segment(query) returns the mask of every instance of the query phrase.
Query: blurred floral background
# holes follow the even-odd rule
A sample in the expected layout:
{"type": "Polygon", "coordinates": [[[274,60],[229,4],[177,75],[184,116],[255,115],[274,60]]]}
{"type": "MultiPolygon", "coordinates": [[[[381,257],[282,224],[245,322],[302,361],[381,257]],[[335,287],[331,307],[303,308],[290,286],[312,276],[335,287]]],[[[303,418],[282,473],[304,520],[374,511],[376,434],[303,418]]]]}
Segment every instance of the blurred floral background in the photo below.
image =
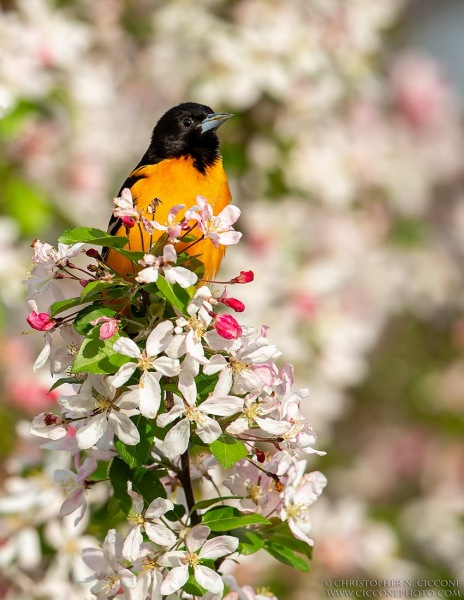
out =
{"type": "Polygon", "coordinates": [[[0,420],[0,599],[84,599],[74,582],[87,576],[79,557],[82,546],[97,546],[104,526],[84,524],[79,531],[56,517],[63,498],[52,478],[54,469],[69,467],[64,458],[39,447],[43,440],[29,436],[30,417],[54,406],[58,392],[48,392],[51,380],[46,372],[32,373],[32,365],[43,341],[39,335],[27,335],[24,280],[30,267],[30,242],[37,237],[52,244],[65,227],[92,224],[105,230],[116,191],[145,150],[155,121],[168,107],[190,99],[236,115],[221,131],[223,155],[245,240],[225,257],[224,273],[232,276],[242,269],[255,271],[255,283],[240,289],[247,324],[271,326],[269,336],[282,347],[285,360],[295,363],[299,383],[310,388],[307,410],[327,457],[312,459],[311,468],[322,470],[330,480],[325,494],[312,508],[314,557],[310,574],[296,574],[269,559],[245,561],[235,573],[240,582],[269,586],[280,599],[326,598],[325,578],[416,579],[421,577],[455,579],[464,575],[464,314],[464,132],[461,121],[464,84],[462,27],[464,6],[459,0],[426,1],[364,0],[2,0],[0,18],[0,420]]]}

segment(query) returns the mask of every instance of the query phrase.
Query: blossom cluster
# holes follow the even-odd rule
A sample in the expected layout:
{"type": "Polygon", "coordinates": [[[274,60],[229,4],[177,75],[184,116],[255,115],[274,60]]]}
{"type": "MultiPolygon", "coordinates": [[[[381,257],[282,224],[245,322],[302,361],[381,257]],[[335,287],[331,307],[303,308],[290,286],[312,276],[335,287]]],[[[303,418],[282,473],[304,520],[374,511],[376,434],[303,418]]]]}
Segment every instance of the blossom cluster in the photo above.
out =
{"type": "MultiPolygon", "coordinates": [[[[267,323],[287,359],[294,363],[296,382],[303,380],[319,401],[303,405],[325,447],[336,447],[325,470],[332,482],[330,499],[325,495],[312,508],[318,547],[314,563],[329,578],[340,576],[412,577],[440,566],[450,579],[462,574],[462,446],[456,424],[462,417],[462,264],[464,216],[462,199],[463,139],[460,108],[441,65],[408,46],[409,26],[419,29],[435,11],[446,13],[452,1],[423,12],[404,0],[295,0],[253,0],[152,3],[115,0],[70,2],[15,0],[2,10],[0,80],[2,203],[5,215],[0,220],[0,392],[5,423],[0,452],[14,452],[5,465],[10,475],[2,487],[10,513],[1,515],[0,568],[9,571],[7,600],[75,597],[63,556],[82,542],[74,527],[58,523],[50,514],[63,501],[49,471],[79,468],[61,453],[58,459],[37,446],[19,423],[16,443],[12,443],[13,419],[51,409],[64,386],[51,391],[47,369],[31,372],[38,335],[15,335],[25,327],[18,307],[23,295],[19,282],[29,262],[28,243],[40,230],[48,240],[51,226],[89,222],[105,228],[115,187],[140,158],[157,114],[188,98],[236,113],[228,133],[222,136],[222,153],[233,195],[247,200],[241,224],[245,239],[224,263],[223,279],[232,278],[244,264],[259,274],[259,285],[239,288],[249,323],[267,323]],[[361,403],[357,385],[372,372],[376,375],[367,402],[361,403]],[[394,387],[405,368],[391,369],[404,356],[412,384],[394,387]],[[415,344],[417,323],[429,333],[415,344]],[[389,356],[386,339],[399,340],[389,356]],[[382,339],[373,370],[371,354],[382,339]],[[409,6],[406,28],[402,9],[409,6]],[[19,542],[22,523],[26,542],[19,542]]],[[[50,365],[58,373],[71,359],[83,336],[64,323],[54,332],[49,300],[28,307],[32,323],[49,322],[50,365]]],[[[69,278],[51,281],[47,293],[77,295],[69,278]]],[[[120,321],[100,317],[100,336],[110,337],[120,321]]],[[[265,560],[251,562],[267,579],[274,571],[265,560]]],[[[104,488],[103,484],[86,488],[88,503],[104,488]]],[[[215,466],[208,472],[222,491],[222,478],[214,476],[215,466]]],[[[204,477],[200,485],[211,491],[212,482],[204,477]]]]}
{"type": "MultiPolygon", "coordinates": [[[[306,473],[307,461],[298,456],[325,453],[315,449],[316,437],[309,419],[302,415],[301,406],[309,390],[295,389],[292,365],[276,366],[281,353],[269,339],[267,326],[259,330],[238,322],[224,307],[243,313],[244,305],[217,282],[202,282],[203,265],[175,247],[184,231],[217,246],[237,244],[241,235],[232,228],[241,211],[231,204],[215,216],[211,205],[200,195],[194,208],[178,205],[171,210],[167,225],[156,222],[156,213],[146,224],[133,205],[128,189],[114,201],[114,216],[128,219],[126,230],[139,224],[151,233],[156,228],[162,236],[141,254],[120,247],[129,240],[91,228],[76,228],[61,235],[58,250],[38,240],[33,241],[33,268],[28,281],[29,326],[45,335],[45,345],[34,365],[36,370],[49,363],[52,374],[59,376],[53,387],[68,386],[68,393],[59,395],[60,412],[43,412],[33,419],[31,434],[50,440],[46,447],[71,452],[75,469],[58,469],[53,476],[65,493],[59,516],[73,515],[76,526],[89,517],[88,489],[108,484],[96,475],[99,461],[109,462],[108,471],[113,495],[126,518],[106,533],[102,548],[83,548],[83,562],[94,571],[91,592],[99,599],[121,594],[131,600],[168,596],[180,599],[191,593],[211,600],[222,598],[225,589],[220,567],[225,558],[262,550],[302,570],[308,569],[302,556],[310,556],[311,538],[310,508],[327,483],[320,471],[306,473]],[[224,484],[231,496],[215,490],[211,498],[195,499],[191,476],[195,468],[199,479],[211,480],[212,469],[225,469],[224,484]],[[140,269],[132,275],[122,277],[107,266],[98,251],[85,244],[107,246],[129,258],[140,269]],[[60,286],[65,279],[81,294],[63,299],[60,286]],[[52,304],[38,308],[50,290],[56,297],[52,304]],[[82,256],[95,262],[80,266],[82,256]],[[273,542],[274,531],[279,533],[279,543],[273,542]]],[[[254,277],[251,271],[242,271],[226,285],[250,283],[254,277]]],[[[227,586],[232,599],[239,593],[227,586]]]]}

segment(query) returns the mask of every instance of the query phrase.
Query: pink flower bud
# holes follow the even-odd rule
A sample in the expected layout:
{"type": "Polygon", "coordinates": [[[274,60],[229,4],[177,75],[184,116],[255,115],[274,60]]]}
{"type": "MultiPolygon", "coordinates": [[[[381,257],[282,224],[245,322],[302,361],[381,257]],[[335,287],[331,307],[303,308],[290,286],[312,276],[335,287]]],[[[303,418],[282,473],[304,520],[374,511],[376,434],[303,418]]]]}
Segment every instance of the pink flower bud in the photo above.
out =
{"type": "Polygon", "coordinates": [[[215,328],[219,335],[227,339],[235,339],[239,338],[242,334],[242,330],[240,326],[234,317],[228,314],[219,314],[214,316],[214,322],[215,328]]]}
{"type": "Polygon", "coordinates": [[[124,216],[120,217],[126,229],[131,229],[135,224],[135,220],[132,218],[127,216],[124,216]]]}
{"type": "Polygon", "coordinates": [[[245,308],[245,306],[242,302],[237,299],[233,298],[223,298],[218,300],[220,301],[220,302],[230,308],[237,312],[243,312],[245,308]]]}
{"type": "Polygon", "coordinates": [[[48,331],[54,328],[56,324],[56,320],[52,318],[48,313],[37,313],[36,311],[32,311],[27,317],[26,319],[29,325],[34,329],[41,331],[48,331]]]}
{"type": "Polygon", "coordinates": [[[236,278],[231,279],[229,283],[233,284],[236,283],[243,284],[251,282],[254,280],[254,275],[253,271],[241,271],[239,275],[240,276],[234,277],[236,278]]]}
{"type": "Polygon", "coordinates": [[[90,322],[92,325],[96,325],[101,324],[99,332],[99,338],[102,340],[106,340],[111,338],[116,332],[118,328],[119,323],[117,319],[102,316],[90,322]]]}

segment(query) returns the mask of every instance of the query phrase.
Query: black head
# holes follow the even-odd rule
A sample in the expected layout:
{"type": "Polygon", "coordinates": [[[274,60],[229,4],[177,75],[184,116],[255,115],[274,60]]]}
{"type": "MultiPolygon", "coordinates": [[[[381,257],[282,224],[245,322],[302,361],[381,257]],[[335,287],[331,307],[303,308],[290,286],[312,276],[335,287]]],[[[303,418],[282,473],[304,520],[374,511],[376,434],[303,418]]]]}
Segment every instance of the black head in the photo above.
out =
{"type": "Polygon", "coordinates": [[[148,162],[156,162],[168,158],[178,158],[184,156],[191,156],[197,169],[203,173],[219,158],[219,138],[217,134],[217,127],[228,119],[231,115],[225,113],[217,114],[208,106],[191,102],[187,102],[174,107],[167,111],[159,120],[154,128],[149,148],[144,158],[148,162]]]}

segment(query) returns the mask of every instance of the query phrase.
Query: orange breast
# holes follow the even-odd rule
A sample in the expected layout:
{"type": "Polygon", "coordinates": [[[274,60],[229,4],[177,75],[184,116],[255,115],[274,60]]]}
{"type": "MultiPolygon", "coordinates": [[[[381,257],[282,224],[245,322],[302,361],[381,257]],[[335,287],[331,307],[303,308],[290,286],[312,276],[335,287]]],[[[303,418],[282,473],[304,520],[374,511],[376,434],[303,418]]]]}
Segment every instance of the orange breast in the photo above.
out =
{"type": "MultiPolygon", "coordinates": [[[[220,159],[203,174],[196,169],[191,158],[181,158],[179,159],[168,159],[156,164],[142,167],[134,171],[132,175],[143,176],[130,188],[138,211],[144,211],[144,215],[150,220],[153,218],[161,224],[166,224],[169,211],[176,204],[185,204],[186,208],[177,215],[177,219],[181,219],[185,211],[196,204],[196,196],[203,195],[213,207],[215,216],[230,203],[231,196],[225,173],[220,159]],[[155,215],[148,214],[147,208],[155,198],[159,200],[155,215]]],[[[204,279],[211,279],[217,274],[225,251],[224,247],[215,248],[210,240],[204,240],[194,245],[188,253],[194,255],[200,255],[205,267],[204,279]]],[[[135,226],[129,232],[129,243],[125,248],[135,251],[148,251],[151,243],[155,243],[162,233],[156,230],[152,236],[135,226]]],[[[123,275],[134,273],[137,269],[129,260],[110,250],[106,263],[113,269],[123,275]]],[[[122,226],[115,234],[125,236],[127,231],[122,226]]],[[[182,251],[188,244],[179,244],[175,247],[178,252],[182,251]]],[[[200,235],[197,228],[192,233],[200,235]]]]}

